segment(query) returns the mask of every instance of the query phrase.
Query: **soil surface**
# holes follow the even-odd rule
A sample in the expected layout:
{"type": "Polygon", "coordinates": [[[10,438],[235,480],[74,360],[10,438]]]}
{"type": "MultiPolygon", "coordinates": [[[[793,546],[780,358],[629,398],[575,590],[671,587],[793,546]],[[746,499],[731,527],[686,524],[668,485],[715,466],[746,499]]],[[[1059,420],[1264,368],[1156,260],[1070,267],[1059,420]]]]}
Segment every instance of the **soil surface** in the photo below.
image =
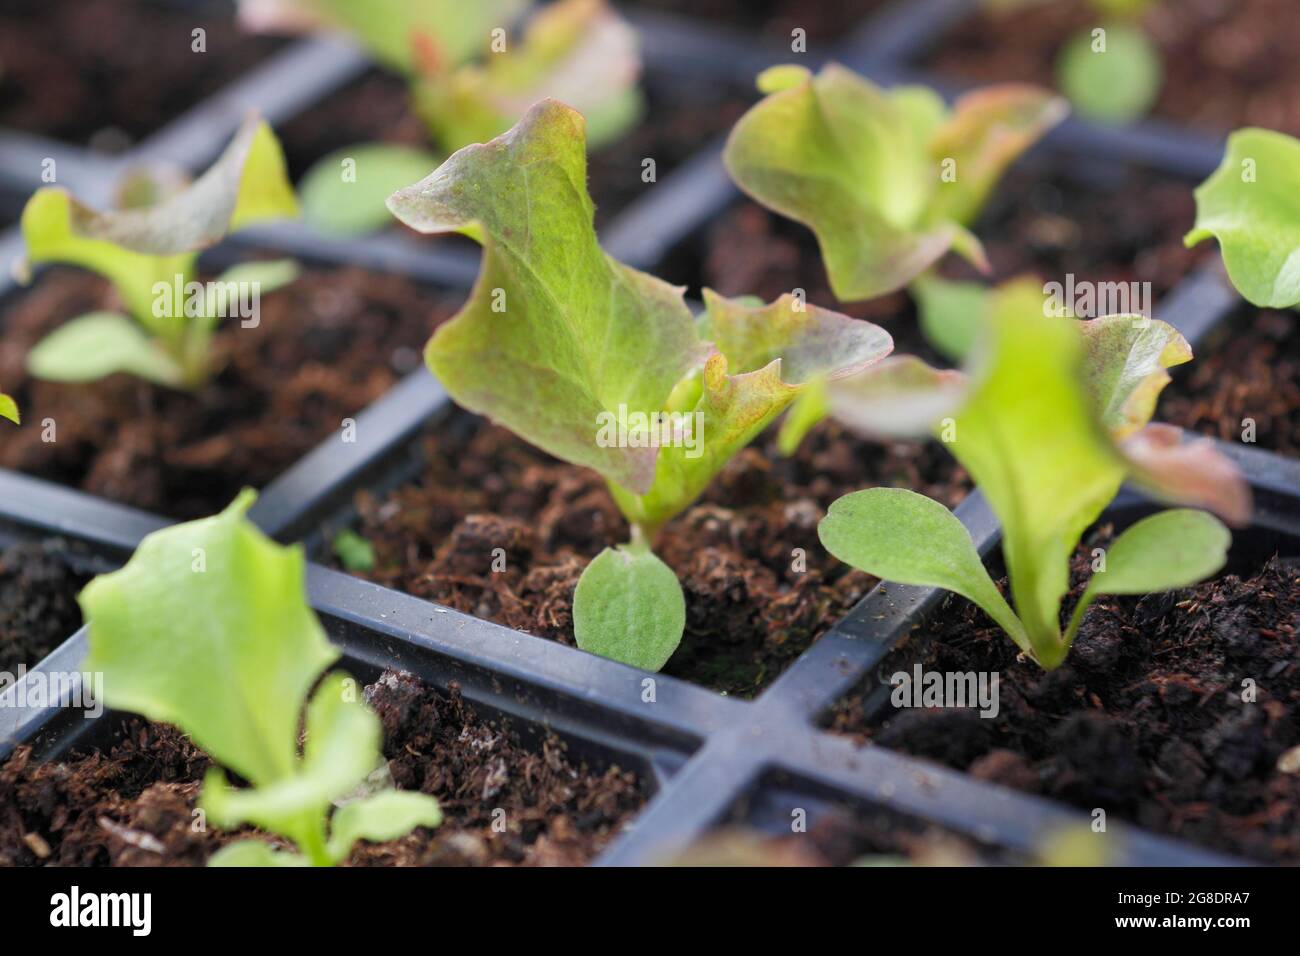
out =
{"type": "Polygon", "coordinates": [[[419,351],[435,324],[456,308],[410,282],[391,276],[349,268],[327,271],[307,270],[296,282],[263,298],[257,328],[243,328],[238,318],[227,320],[213,341],[221,369],[212,382],[195,394],[159,387],[122,374],[89,385],[40,382],[28,378],[24,366],[27,350],[66,320],[95,309],[120,308],[110,287],[96,276],[67,269],[53,270],[6,305],[0,349],[0,377],[23,411],[23,425],[7,432],[0,446],[0,464],[182,520],[218,512],[244,486],[263,487],[420,363],[419,351]],[[54,441],[47,441],[46,419],[54,420],[54,441]]]}
{"type": "MultiPolygon", "coordinates": [[[[1219,133],[1244,126],[1260,126],[1300,135],[1300,66],[1294,52],[1300,44],[1300,27],[1292,0],[1161,0],[1144,19],[1144,26],[1164,58],[1165,80],[1154,111],[1156,115],[1219,133]]],[[[1090,0],[1059,0],[1003,13],[981,9],[954,27],[926,64],[930,68],[980,84],[1015,81],[1054,86],[1056,54],[1077,31],[1098,26],[1101,20],[1090,0]]]]}
{"type": "MultiPolygon", "coordinates": [[[[614,767],[595,770],[569,757],[562,742],[550,736],[533,748],[506,725],[480,719],[464,702],[455,685],[445,694],[409,676],[388,672],[365,691],[384,725],[384,751],[392,778],[397,786],[432,794],[440,801],[444,823],[383,844],[357,844],[349,865],[581,865],[590,861],[645,801],[637,775],[614,767]]],[[[254,833],[194,832],[192,814],[209,760],[173,728],[132,718],[112,748],[40,764],[24,746],[0,767],[0,865],[202,865],[221,845],[254,833]]]]}
{"type": "MultiPolygon", "coordinates": [[[[636,0],[633,7],[709,21],[735,29],[761,33],[773,41],[790,41],[792,29],[803,28],[809,40],[822,40],[834,43],[843,41],[847,34],[885,6],[887,0],[821,0],[813,4],[805,0],[636,0]]],[[[808,52],[817,52],[811,46],[808,52]]]]}
{"type": "Polygon", "coordinates": [[[1294,313],[1246,308],[1200,348],[1193,362],[1172,370],[1173,380],[1160,399],[1158,418],[1225,441],[1243,441],[1249,418],[1254,424],[1256,447],[1294,457],[1300,455],[1300,318],[1294,313]]]}
{"type": "MultiPolygon", "coordinates": [[[[589,190],[596,206],[597,225],[605,222],[656,184],[643,182],[643,159],[654,158],[657,183],[711,139],[729,130],[757,94],[749,95],[748,88],[733,90],[720,86],[702,88],[700,84],[657,82],[652,78],[641,83],[647,102],[640,122],[615,142],[609,143],[588,157],[589,190]]],[[[407,88],[400,78],[374,71],[338,91],[286,123],[276,131],[284,147],[291,177],[296,181],[319,159],[336,150],[360,143],[385,142],[430,150],[428,131],[412,109],[407,88]]]]}
{"type": "MultiPolygon", "coordinates": [[[[975,228],[992,266],[990,281],[1000,281],[1031,272],[1047,280],[1063,281],[1067,273],[1092,282],[1149,282],[1155,303],[1206,255],[1205,248],[1186,250],[1181,238],[1195,221],[1195,206],[1190,184],[1137,171],[1120,172],[1096,168],[1096,182],[1088,183],[1041,164],[1023,164],[1010,170],[1000,183],[975,228]]],[[[725,212],[700,240],[690,241],[674,250],[661,273],[670,282],[687,285],[695,294],[702,285],[727,295],[758,294],[767,301],[795,288],[805,288],[808,301],[885,324],[901,343],[905,335],[898,326],[916,326],[909,297],[902,292],[863,303],[837,303],[829,287],[816,241],[809,229],[744,199],[725,212]]],[[[942,260],[940,272],[954,278],[977,278],[979,273],[952,254],[942,260]]]]}
{"type": "Polygon", "coordinates": [[[67,545],[57,540],[41,542],[21,542],[0,551],[0,672],[14,675],[19,664],[31,668],[81,627],[82,618],[75,596],[91,577],[74,570],[69,558],[67,545]]]}
{"type": "Polygon", "coordinates": [[[66,141],[117,152],[149,134],[227,84],[281,45],[283,41],[244,34],[235,27],[233,2],[208,2],[187,6],[162,0],[124,4],[121,0],[6,0],[0,20],[0,125],[66,141]],[[192,30],[204,29],[206,52],[195,52],[192,30]]]}
{"type": "MultiPolygon", "coordinates": [[[[1017,657],[1017,648],[972,605],[951,598],[929,631],[933,638],[921,651],[925,671],[1000,673],[1000,714],[983,720],[975,709],[890,710],[887,702],[878,722],[864,714],[862,691],[836,706],[832,728],[967,771],[977,778],[1062,800],[1087,810],[1096,808],[1144,827],[1233,854],[1270,862],[1300,862],[1300,572],[1297,562],[1274,559],[1242,576],[1232,574],[1180,591],[1134,598],[1102,598],[1090,609],[1066,664],[1049,673],[1017,657]],[[1257,688],[1254,701],[1242,700],[1250,686],[1257,688]]],[[[1070,609],[1088,576],[1091,548],[1110,540],[1105,527],[1075,555],[1070,609]]],[[[904,645],[878,672],[910,671],[914,652],[904,645]]]]}
{"type": "MultiPolygon", "coordinates": [[[[777,453],[770,433],[734,458],[696,504],[663,529],[655,551],[679,575],[687,605],[685,637],[664,671],[721,691],[749,697],[765,686],[868,590],[873,580],[838,563],[821,549],[815,526],[831,502],[845,493],[876,484],[911,487],[954,505],[967,491],[965,476],[938,444],[877,446],[853,439],[829,421],[810,433],[797,455],[786,460],[777,453]],[[802,549],[807,570],[795,570],[797,549],[802,549]]],[[[428,464],[418,479],[382,497],[358,495],[359,533],[375,547],[376,564],[367,576],[378,583],[537,635],[572,644],[572,593],[587,562],[604,548],[626,542],[629,529],[596,473],[558,462],[502,429],[463,416],[452,419],[426,440],[428,464]],[[493,551],[504,549],[505,571],[492,572],[493,551]]]]}

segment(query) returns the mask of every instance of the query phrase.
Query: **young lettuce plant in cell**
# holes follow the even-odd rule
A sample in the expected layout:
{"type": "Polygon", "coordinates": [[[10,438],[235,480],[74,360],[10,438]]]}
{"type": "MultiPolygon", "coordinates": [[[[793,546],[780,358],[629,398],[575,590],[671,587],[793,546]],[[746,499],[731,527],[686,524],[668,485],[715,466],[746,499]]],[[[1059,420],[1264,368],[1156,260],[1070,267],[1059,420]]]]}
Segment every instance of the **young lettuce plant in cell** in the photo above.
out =
{"type": "Polygon", "coordinates": [[[254,866],[334,865],[346,859],[358,840],[382,842],[442,821],[437,801],[427,795],[395,790],[374,781],[382,765],[380,720],[357,696],[355,681],[340,672],[322,675],[339,657],[305,598],[302,549],[280,546],[263,535],[245,516],[256,495],[246,490],[221,514],[149,534],[123,569],[94,579],[78,597],[89,627],[87,669],[102,674],[106,704],[178,727],[218,764],[207,771],[200,802],[208,822],[223,828],[251,824],[291,841],[298,852],[281,851],[256,838],[232,843],[214,855],[209,865],[254,866]],[[222,767],[236,774],[251,786],[231,788],[222,767]],[[305,727],[305,742],[299,754],[300,720],[305,727]]]}
{"type": "Polygon", "coordinates": [[[408,78],[414,110],[424,122],[435,150],[377,143],[350,145],[320,159],[305,176],[300,186],[306,218],[322,230],[344,235],[373,231],[391,222],[384,201],[390,193],[423,175],[447,155],[468,144],[487,141],[511,127],[532,103],[547,95],[571,104],[588,118],[589,146],[596,148],[621,136],[639,118],[643,104],[638,85],[640,62],[636,32],[603,0],[560,0],[535,11],[519,38],[507,37],[506,30],[529,6],[524,0],[392,0],[363,6],[343,0],[242,0],[241,21],[255,29],[331,27],[347,31],[377,59],[408,78]]]}
{"type": "Polygon", "coordinates": [[[294,280],[298,267],[289,261],[247,263],[236,266],[206,285],[194,281],[198,252],[220,241],[228,233],[256,223],[297,215],[297,207],[278,141],[265,123],[250,115],[216,163],[188,187],[151,206],[99,212],[82,204],[60,187],[38,189],[24,208],[20,223],[27,253],[17,272],[26,282],[30,277],[30,264],[64,262],[93,270],[111,281],[128,314],[98,311],[72,319],[37,344],[27,357],[29,372],[40,379],[86,383],[122,371],[165,386],[198,390],[215,371],[210,344],[222,316],[241,305],[243,290],[255,286],[259,295],[294,280]]]}
{"type": "Polygon", "coordinates": [[[915,85],[884,91],[846,68],[831,63],[815,76],[801,66],[774,66],[759,76],[758,87],[767,95],[738,121],[729,137],[723,158],[732,177],[742,190],[767,208],[810,227],[817,239],[833,293],[841,302],[871,299],[910,285],[951,249],[984,270],[987,265],[980,242],[968,229],[1007,166],[1066,114],[1065,102],[1043,90],[1017,85],[990,87],[963,96],[950,111],[935,92],[915,85]]]}
{"type": "Polygon", "coordinates": [[[593,225],[593,206],[586,190],[584,119],[577,111],[550,99],[532,107],[514,129],[490,142],[463,148],[425,179],[392,195],[388,206],[403,223],[423,233],[461,232],[483,245],[482,265],[472,295],[458,314],[438,328],[425,350],[427,365],[459,404],[500,423],[550,454],[601,473],[632,528],[628,544],[604,551],[589,564],[577,587],[574,606],[575,638],[582,648],[655,671],[664,665],[682,638],[685,612],[683,593],[673,573],[651,550],[656,531],[690,504],[731,457],[756,437],[813,381],[832,381],[873,368],[892,350],[892,339],[879,327],[786,297],[764,306],[705,293],[705,311],[697,322],[684,302],[683,291],[616,261],[601,251],[593,225]]]}
{"type": "MultiPolygon", "coordinates": [[[[879,488],[852,493],[834,502],[818,530],[826,549],[846,563],[888,581],[949,589],[979,605],[1025,653],[1047,670],[1062,664],[1089,605],[1101,594],[1140,594],[1187,586],[1217,572],[1225,562],[1231,535],[1220,521],[1205,511],[1183,508],[1164,511],[1136,523],[1112,543],[1062,629],[1060,604],[1069,587],[1069,561],[1080,539],[1128,479],[1167,500],[1213,509],[1235,524],[1248,520],[1249,491],[1234,467],[1207,442],[1181,443],[1179,429],[1148,424],[1171,367],[1191,359],[1189,344],[1169,325],[1129,314],[1084,321],[1045,314],[1041,291],[1029,282],[998,291],[989,313],[987,353],[975,361],[965,396],[949,422],[948,447],[971,475],[1003,527],[1003,551],[1015,609],[1008,604],[984,567],[965,528],[942,504],[908,490],[879,488]]],[[[858,429],[870,430],[876,420],[870,397],[849,384],[829,399],[833,412],[858,429]]]]}
{"type": "Polygon", "coordinates": [[[1231,134],[1222,164],[1195,192],[1197,207],[1196,223],[1184,240],[1189,248],[1211,237],[1218,239],[1225,268],[1235,288],[1251,303],[1262,308],[1290,308],[1300,304],[1300,140],[1267,129],[1247,128],[1231,134]]]}

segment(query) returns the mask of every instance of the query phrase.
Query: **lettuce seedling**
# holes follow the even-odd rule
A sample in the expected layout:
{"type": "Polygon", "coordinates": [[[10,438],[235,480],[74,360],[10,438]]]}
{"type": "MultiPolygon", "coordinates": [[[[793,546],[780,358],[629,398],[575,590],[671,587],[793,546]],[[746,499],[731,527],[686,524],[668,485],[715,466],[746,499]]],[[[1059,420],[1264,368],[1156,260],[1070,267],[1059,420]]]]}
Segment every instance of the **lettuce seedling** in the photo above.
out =
{"type": "Polygon", "coordinates": [[[20,424],[20,419],[19,410],[16,403],[12,397],[4,393],[0,393],[0,416],[15,424],[20,424]]]}
{"type": "Polygon", "coordinates": [[[294,279],[297,266],[285,261],[240,264],[205,286],[193,281],[198,252],[218,242],[228,233],[259,222],[295,215],[298,210],[277,139],[265,123],[250,115],[216,163],[190,186],[152,206],[99,212],[82,204],[60,187],[38,189],[25,206],[20,223],[28,254],[17,270],[24,282],[30,279],[30,263],[63,262],[88,268],[110,280],[129,314],[94,312],[71,320],[37,344],[28,355],[28,370],[39,379],[84,383],[121,371],[164,385],[193,390],[203,385],[214,371],[209,343],[223,313],[239,298],[241,287],[256,283],[260,295],[294,279]]]}
{"type": "Polygon", "coordinates": [[[258,866],[332,865],[345,860],[358,840],[385,841],[421,826],[436,827],[442,819],[436,800],[423,794],[366,786],[382,763],[380,719],[358,698],[355,681],[341,673],[321,674],[339,658],[306,600],[302,549],[280,546],[263,535],[245,516],[256,495],[246,490],[220,515],[163,529],[146,537],[124,569],[94,579],[78,597],[89,627],[86,669],[104,675],[104,695],[107,705],[179,727],[220,766],[207,771],[200,803],[208,822],[224,828],[250,823],[293,842],[299,852],[279,851],[259,839],[229,844],[212,858],[211,865],[258,866]],[[221,766],[237,774],[251,786],[232,789],[221,766]],[[300,755],[298,741],[305,710],[305,741],[300,755]]]}
{"type": "Polygon", "coordinates": [[[533,106],[515,128],[487,144],[466,146],[421,182],[394,193],[388,204],[400,221],[422,233],[461,232],[484,246],[479,279],[459,314],[440,326],[426,347],[426,362],[454,399],[469,410],[488,416],[549,453],[602,474],[633,529],[628,545],[603,552],[587,568],[575,591],[574,624],[578,646],[649,669],[661,668],[681,640],[685,610],[681,589],[672,572],[650,550],[657,529],[689,505],[719,470],[814,382],[833,382],[875,367],[892,349],[892,339],[877,326],[816,307],[788,295],[766,306],[705,293],[705,311],[697,322],[684,302],[683,291],[610,258],[599,248],[586,181],[584,119],[577,111],[550,99],[533,106]]]}
{"type": "Polygon", "coordinates": [[[346,30],[379,60],[408,77],[414,109],[424,122],[437,151],[379,143],[350,145],[320,159],[301,181],[305,216],[321,229],[340,234],[367,232],[390,222],[384,202],[387,195],[424,174],[448,154],[470,143],[484,142],[507,130],[532,103],[547,95],[571,104],[587,116],[590,147],[596,148],[621,136],[639,117],[644,103],[638,87],[640,63],[636,33],[604,0],[559,0],[533,13],[518,40],[504,33],[527,5],[519,0],[387,0],[376,9],[369,4],[364,14],[344,0],[245,0],[241,11],[245,24],[260,28],[331,26],[346,30]]]}
{"type": "Polygon", "coordinates": [[[1013,85],[992,87],[965,95],[949,110],[933,90],[912,86],[885,91],[845,68],[832,63],[815,76],[801,66],[777,66],[758,76],[758,87],[768,95],[740,119],[729,136],[724,155],[725,165],[740,188],[765,206],[812,229],[818,241],[832,290],[841,302],[873,298],[909,285],[952,249],[982,269],[987,268],[982,245],[968,229],[1007,166],[1066,114],[1065,101],[1037,88],[1013,85]]]}
{"type": "Polygon", "coordinates": [[[1176,428],[1148,425],[1160,391],[1169,380],[1167,368],[1191,359],[1190,346],[1173,327],[1138,316],[1111,316],[1089,321],[1044,315],[1042,293],[1030,283],[1001,290],[989,319],[990,352],[978,362],[958,411],[948,423],[948,446],[982,491],[1003,527],[1003,551],[1016,610],[1007,603],[984,567],[964,526],[940,504],[908,490],[876,488],[850,494],[836,501],[818,529],[823,545],[844,562],[890,582],[946,588],[969,599],[987,612],[1025,653],[1049,670],[1063,662],[1088,605],[1100,594],[1138,594],[1186,586],[1218,571],[1223,565],[1231,536],[1221,522],[1206,512],[1185,508],[1161,512],[1136,524],[1113,541],[1062,630],[1060,604],[1069,587],[1069,561],[1085,530],[1094,523],[1127,478],[1170,500],[1212,508],[1234,523],[1245,522],[1249,513],[1249,491],[1235,468],[1206,442],[1181,445],[1176,428]]]}
{"type": "Polygon", "coordinates": [[[1226,270],[1234,286],[1249,302],[1264,308],[1289,308],[1300,304],[1300,140],[1275,131],[1250,127],[1231,134],[1221,166],[1195,191],[1197,214],[1195,225],[1184,240],[1189,248],[1213,236],[1219,241],[1226,270]]]}

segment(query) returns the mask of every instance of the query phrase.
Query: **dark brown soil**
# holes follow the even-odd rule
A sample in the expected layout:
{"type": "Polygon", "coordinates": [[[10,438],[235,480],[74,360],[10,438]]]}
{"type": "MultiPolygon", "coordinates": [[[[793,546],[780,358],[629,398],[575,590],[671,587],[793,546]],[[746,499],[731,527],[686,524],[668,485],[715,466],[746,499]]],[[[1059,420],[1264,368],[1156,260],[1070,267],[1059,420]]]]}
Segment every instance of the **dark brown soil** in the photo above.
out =
{"type": "Polygon", "coordinates": [[[44,542],[25,542],[12,545],[0,552],[0,672],[14,674],[20,663],[30,669],[81,626],[81,612],[74,598],[90,576],[77,572],[69,561],[68,546],[56,539],[44,542]]]}
{"type": "Polygon", "coordinates": [[[810,44],[807,52],[826,54],[830,44],[843,41],[847,34],[884,6],[886,0],[821,0],[812,4],[806,0],[636,0],[635,7],[704,20],[749,32],[759,32],[774,42],[791,40],[791,31],[796,28],[804,29],[809,40],[824,40],[828,45],[819,50],[810,44]]]}
{"type": "Polygon", "coordinates": [[[232,3],[210,2],[186,6],[162,0],[124,4],[121,0],[6,0],[0,19],[0,124],[82,145],[89,143],[116,151],[149,134],[227,84],[282,44],[279,40],[242,34],[235,26],[232,3]],[[206,52],[194,52],[191,30],[206,30],[206,52]]]}
{"type": "MultiPolygon", "coordinates": [[[[456,686],[443,694],[408,676],[389,672],[365,692],[384,723],[384,749],[395,784],[432,794],[440,801],[445,821],[435,830],[422,829],[385,844],[358,844],[349,865],[580,865],[590,861],[645,800],[636,775],[613,767],[597,771],[568,757],[563,743],[550,736],[537,748],[526,746],[510,727],[483,720],[465,705],[456,686]]],[[[192,814],[209,760],[174,729],[132,718],[119,740],[110,749],[39,764],[23,746],[0,769],[0,865],[201,865],[222,845],[251,832],[194,831],[192,814]]]]}
{"type": "MultiPolygon", "coordinates": [[[[1099,181],[1089,184],[1037,164],[1015,166],[1000,183],[975,230],[983,242],[993,270],[992,282],[1033,272],[1046,280],[1064,281],[1066,273],[1094,282],[1151,282],[1153,299],[1158,301],[1206,254],[1204,249],[1186,250],[1181,238],[1194,222],[1195,207],[1190,184],[1135,171],[1122,174],[1096,169],[1099,181]]],[[[885,324],[900,342],[905,341],[901,326],[914,326],[913,311],[905,292],[862,303],[837,303],[829,287],[816,242],[810,230],[743,200],[718,219],[701,242],[689,242],[675,250],[662,272],[667,280],[696,289],[703,284],[727,295],[756,294],[768,300],[796,288],[804,288],[809,301],[885,324]]],[[[941,272],[955,278],[976,278],[978,273],[952,254],[942,261],[941,272]]]]}
{"type": "MultiPolygon", "coordinates": [[[[640,123],[615,142],[608,144],[588,157],[589,189],[596,206],[596,222],[602,224],[663,179],[711,138],[730,129],[752,100],[747,91],[682,82],[642,82],[647,101],[640,123]],[[656,183],[645,183],[642,178],[645,158],[655,159],[656,183]]],[[[284,146],[291,177],[296,181],[323,155],[357,143],[382,142],[431,149],[426,129],[411,108],[407,89],[400,77],[374,72],[334,93],[319,104],[287,122],[277,132],[284,146]]]]}
{"type": "MultiPolygon", "coordinates": [[[[876,483],[913,487],[952,505],[966,493],[965,476],[937,444],[876,446],[857,441],[828,421],[813,432],[793,459],[779,457],[770,434],[735,458],[696,504],[664,529],[655,550],[679,575],[687,601],[686,637],[664,671],[728,693],[749,696],[762,688],[866,592],[872,580],[835,562],[821,550],[815,526],[833,499],[876,483]],[[793,570],[796,548],[806,553],[806,571],[793,570]]],[[[360,533],[373,544],[377,561],[371,580],[502,624],[566,643],[572,642],[572,592],[586,563],[605,547],[627,541],[628,528],[597,474],[555,461],[504,430],[461,417],[427,440],[428,465],[418,479],[381,498],[359,495],[360,533]],[[491,568],[494,548],[504,549],[507,569],[494,574],[491,568]]]]}
{"type": "Polygon", "coordinates": [[[112,288],[96,276],[59,268],[42,277],[31,291],[13,298],[4,310],[0,376],[23,409],[23,426],[9,430],[0,446],[0,464],[182,520],[220,511],[244,485],[264,486],[396,382],[401,374],[420,365],[419,350],[436,323],[451,313],[455,303],[441,302],[409,281],[355,269],[308,271],[292,285],[264,297],[259,326],[247,329],[228,319],[213,345],[224,365],[215,380],[195,394],[154,386],[123,374],[84,386],[30,380],[23,367],[28,349],[64,321],[97,308],[114,308],[112,288]],[[45,419],[54,419],[56,441],[44,441],[45,419]]]}
{"type": "MultiPolygon", "coordinates": [[[[1154,113],[1216,133],[1252,124],[1300,135],[1300,72],[1295,55],[1300,36],[1293,0],[1163,0],[1144,18],[1145,28],[1163,54],[1166,78],[1154,113]]],[[[978,83],[1015,81],[1054,86],[1054,63],[1059,50],[1078,30],[1097,26],[1100,18],[1088,0],[1061,0],[1002,13],[981,9],[954,28],[926,64],[935,70],[978,83]]]]}
{"type": "MultiPolygon", "coordinates": [[[[928,631],[935,639],[919,650],[926,671],[1000,673],[1000,713],[985,720],[973,709],[890,710],[887,704],[879,722],[867,719],[860,694],[836,707],[832,728],[967,771],[978,778],[1058,799],[1225,852],[1270,862],[1300,861],[1300,776],[1294,769],[1300,737],[1300,574],[1294,561],[1273,559],[1244,577],[1228,575],[1182,591],[1136,598],[1103,598],[1090,610],[1066,664],[1048,673],[1019,658],[1015,646],[968,603],[951,599],[928,631]],[[1258,688],[1255,702],[1243,701],[1248,679],[1258,688]]],[[[1086,578],[1090,548],[1109,539],[1108,528],[1076,554],[1071,607],[1086,578]]],[[[879,670],[883,676],[911,666],[913,653],[905,646],[879,670]]]]}
{"type": "Polygon", "coordinates": [[[1256,447],[1291,456],[1300,456],[1300,321],[1295,313],[1246,309],[1198,349],[1194,362],[1174,370],[1174,379],[1161,398],[1158,418],[1225,441],[1243,441],[1247,418],[1254,421],[1256,447]]]}

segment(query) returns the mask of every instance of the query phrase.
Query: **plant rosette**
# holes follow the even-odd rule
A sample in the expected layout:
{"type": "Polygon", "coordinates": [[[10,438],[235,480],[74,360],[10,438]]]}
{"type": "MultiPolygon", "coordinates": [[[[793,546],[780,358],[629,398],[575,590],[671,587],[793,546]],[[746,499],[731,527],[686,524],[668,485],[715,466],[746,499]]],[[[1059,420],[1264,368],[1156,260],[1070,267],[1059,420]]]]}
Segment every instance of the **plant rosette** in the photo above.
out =
{"type": "Polygon", "coordinates": [[[279,545],[263,535],[245,516],[256,495],[246,490],[220,515],[167,528],[147,536],[123,569],[93,579],[79,598],[88,627],[86,670],[103,674],[105,704],[180,728],[217,763],[205,778],[200,804],[210,823],[227,828],[249,823],[292,842],[297,852],[283,851],[260,839],[240,840],[220,850],[209,863],[215,866],[333,865],[345,861],[358,839],[379,842],[396,838],[418,826],[437,827],[442,817],[432,797],[373,784],[375,770],[383,768],[380,719],[361,701],[357,682],[343,673],[324,673],[339,657],[305,598],[303,550],[279,545]],[[251,786],[231,788],[222,767],[234,772],[251,786]],[[305,728],[305,742],[299,754],[299,723],[305,728]]]}
{"type": "Polygon", "coordinates": [[[28,370],[37,378],[63,382],[91,382],[121,371],[170,388],[200,389],[214,372],[210,341],[222,317],[244,298],[241,289],[256,287],[259,296],[291,282],[297,275],[297,265],[287,260],[236,265],[210,284],[193,281],[198,253],[245,226],[297,215],[297,205],[278,142],[267,124],[250,114],[218,160],[192,184],[153,203],[101,212],[87,207],[60,187],[42,187],[26,203],[20,223],[27,254],[16,270],[21,280],[30,281],[32,263],[67,263],[94,271],[111,282],[128,313],[96,312],[71,319],[32,348],[27,359],[28,370]]]}
{"type": "Polygon", "coordinates": [[[652,549],[656,532],[691,503],[730,459],[802,396],[818,393],[830,382],[867,373],[893,382],[895,368],[906,367],[914,377],[940,379],[941,375],[914,358],[886,359],[894,343],[882,328],[785,296],[767,305],[705,293],[705,312],[696,320],[679,289],[616,261],[601,251],[593,225],[593,207],[585,188],[584,118],[564,104],[548,100],[535,105],[514,129],[493,141],[461,149],[425,179],[394,194],[388,204],[400,221],[422,233],[462,232],[484,246],[480,273],[470,299],[457,315],[438,329],[425,350],[427,365],[459,405],[492,419],[559,459],[600,472],[633,530],[629,544],[597,555],[578,582],[574,603],[574,632],[579,647],[651,670],[662,668],[682,638],[685,609],[680,584],[652,549]]]}
{"type": "MultiPolygon", "coordinates": [[[[1028,281],[1005,286],[988,297],[987,342],[972,361],[969,389],[935,431],[974,480],[1003,527],[1003,548],[1015,609],[1005,600],[982,563],[967,530],[942,504],[908,490],[876,488],[853,493],[836,501],[819,527],[820,540],[834,556],[885,581],[944,588],[967,598],[984,610],[1027,655],[1049,670],[1062,664],[1090,603],[1102,594],[1141,594],[1187,586],[1216,573],[1224,564],[1231,537],[1226,527],[1209,513],[1189,507],[1165,511],[1136,523],[1109,546],[1103,571],[1094,574],[1063,629],[1060,604],[1069,587],[1068,562],[1082,536],[1128,479],[1163,500],[1212,509],[1237,526],[1250,518],[1250,491],[1236,468],[1207,441],[1182,443],[1180,429],[1150,422],[1160,392],[1170,379],[1166,368],[1191,360],[1189,344],[1169,325],[1137,315],[1110,316],[1087,321],[1047,314],[1040,288],[1028,281]]],[[[870,432],[879,425],[874,415],[865,413],[852,379],[831,392],[831,412],[857,429],[870,432]]]]}

